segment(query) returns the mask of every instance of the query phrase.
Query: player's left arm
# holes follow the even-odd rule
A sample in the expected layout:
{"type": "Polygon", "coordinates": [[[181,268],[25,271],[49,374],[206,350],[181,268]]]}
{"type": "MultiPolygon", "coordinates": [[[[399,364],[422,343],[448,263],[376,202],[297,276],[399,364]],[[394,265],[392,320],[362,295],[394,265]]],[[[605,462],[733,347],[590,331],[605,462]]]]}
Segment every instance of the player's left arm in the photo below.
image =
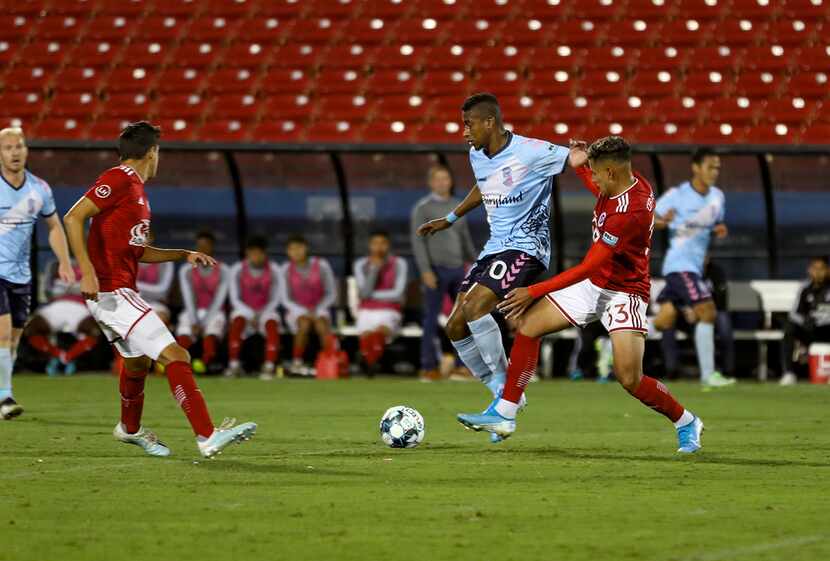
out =
{"type": "Polygon", "coordinates": [[[69,285],[75,284],[76,280],[74,270],[71,263],[68,244],[62,223],[56,212],[53,212],[44,218],[48,229],[48,238],[49,244],[58,261],[58,275],[61,281],[69,285]]]}
{"type": "Polygon", "coordinates": [[[336,297],[336,278],[330,265],[326,259],[320,258],[320,270],[324,288],[324,295],[315,312],[317,316],[323,316],[328,317],[330,308],[335,305],[336,297]]]}
{"type": "Polygon", "coordinates": [[[725,223],[725,202],[722,197],[720,204],[719,213],[716,222],[715,226],[713,228],[713,232],[718,239],[724,239],[728,234],[728,229],[725,223]]]}
{"type": "Polygon", "coordinates": [[[180,249],[164,249],[151,246],[144,246],[144,251],[139,261],[145,263],[159,263],[172,261],[177,262],[182,261],[186,261],[195,267],[198,266],[215,267],[217,263],[215,259],[205,254],[199,252],[180,249]]]}

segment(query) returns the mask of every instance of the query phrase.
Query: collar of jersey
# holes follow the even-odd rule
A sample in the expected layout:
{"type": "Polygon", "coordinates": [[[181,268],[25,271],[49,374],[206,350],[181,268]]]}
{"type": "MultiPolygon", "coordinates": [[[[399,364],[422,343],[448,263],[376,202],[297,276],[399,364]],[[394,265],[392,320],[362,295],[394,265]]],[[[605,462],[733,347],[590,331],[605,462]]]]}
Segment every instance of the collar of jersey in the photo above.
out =
{"type": "Polygon", "coordinates": [[[24,172],[24,180],[21,184],[20,186],[16,187],[8,181],[2,173],[0,173],[0,175],[1,176],[5,184],[14,190],[17,191],[21,190],[25,185],[27,181],[29,175],[24,172]]]}
{"type": "Polygon", "coordinates": [[[635,176],[635,180],[629,188],[615,196],[609,197],[609,199],[616,199],[627,193],[637,185],[640,179],[635,176]]]}
{"type": "Polygon", "coordinates": [[[487,153],[483,147],[482,149],[482,153],[491,160],[498,155],[504,151],[512,142],[513,134],[511,131],[506,131],[508,136],[507,135],[507,140],[504,145],[504,146],[494,153],[492,155],[487,153]]]}

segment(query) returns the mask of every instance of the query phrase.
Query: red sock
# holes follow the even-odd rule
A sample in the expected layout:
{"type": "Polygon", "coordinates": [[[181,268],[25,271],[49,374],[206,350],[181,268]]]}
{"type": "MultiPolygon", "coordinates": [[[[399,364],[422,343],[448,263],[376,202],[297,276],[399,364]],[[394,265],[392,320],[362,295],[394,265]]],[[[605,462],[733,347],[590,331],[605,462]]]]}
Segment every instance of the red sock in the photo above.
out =
{"type": "Polygon", "coordinates": [[[185,335],[181,335],[176,337],[177,343],[186,350],[189,350],[193,343],[193,339],[189,336],[185,335]]]}
{"type": "Polygon", "coordinates": [[[506,381],[502,398],[513,403],[519,403],[526,387],[536,372],[541,340],[537,338],[529,337],[517,332],[511,352],[506,381]]]}
{"type": "Polygon", "coordinates": [[[68,363],[73,361],[82,355],[92,350],[98,343],[97,337],[93,337],[81,335],[77,340],[70,348],[67,352],[64,358],[64,362],[68,363]]]}
{"type": "Polygon", "coordinates": [[[176,400],[185,413],[194,431],[197,436],[209,437],[214,432],[214,426],[212,422],[203,396],[195,381],[191,367],[188,363],[181,361],[169,363],[165,370],[171,390],[176,400]]]}
{"type": "Polygon", "coordinates": [[[679,420],[684,411],[684,407],[677,402],[663,383],[653,378],[643,375],[637,388],[631,395],[639,399],[642,403],[667,417],[673,422],[679,420]]]}
{"type": "Polygon", "coordinates": [[[246,321],[244,317],[237,317],[233,319],[230,327],[229,336],[229,359],[232,361],[238,360],[241,348],[242,340],[242,336],[245,329],[246,321]]]}
{"type": "Polygon", "coordinates": [[[385,335],[383,331],[377,330],[374,334],[372,345],[373,345],[372,350],[374,357],[374,362],[378,362],[382,357],[385,351],[386,339],[385,335]]]}
{"type": "Polygon", "coordinates": [[[213,335],[207,335],[203,340],[203,348],[202,359],[205,364],[210,364],[213,360],[216,354],[217,341],[217,337],[213,335]]]}
{"type": "Polygon", "coordinates": [[[148,373],[145,371],[128,371],[121,360],[120,373],[120,381],[119,385],[121,398],[121,421],[127,433],[134,434],[140,429],[144,400],[144,391],[145,379],[148,373]]]}
{"type": "Polygon", "coordinates": [[[360,351],[367,365],[372,366],[376,363],[378,358],[375,354],[374,333],[370,332],[371,333],[366,333],[360,336],[359,343],[360,351]]]}
{"type": "Polygon", "coordinates": [[[46,336],[40,335],[33,335],[28,337],[29,344],[36,350],[53,357],[59,358],[62,350],[52,344],[46,336]]]}
{"type": "Polygon", "coordinates": [[[277,362],[277,358],[280,354],[280,331],[278,326],[277,328],[277,321],[273,319],[265,322],[265,358],[266,362],[277,362]]]}

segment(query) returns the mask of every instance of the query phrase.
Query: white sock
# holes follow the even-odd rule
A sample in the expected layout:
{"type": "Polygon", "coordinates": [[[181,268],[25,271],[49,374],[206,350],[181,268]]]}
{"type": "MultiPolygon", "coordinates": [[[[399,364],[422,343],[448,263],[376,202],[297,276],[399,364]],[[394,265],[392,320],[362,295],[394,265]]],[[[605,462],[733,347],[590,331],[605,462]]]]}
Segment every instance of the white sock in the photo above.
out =
{"type": "Polygon", "coordinates": [[[694,420],[694,415],[689,411],[684,409],[684,412],[678,420],[674,422],[674,426],[677,428],[684,426],[690,423],[694,420]]]}
{"type": "Polygon", "coordinates": [[[714,351],[714,324],[710,323],[698,322],[695,328],[695,343],[700,372],[701,380],[705,382],[715,370],[714,351]]]}
{"type": "Polygon", "coordinates": [[[503,399],[499,399],[495,407],[495,409],[501,416],[511,420],[515,419],[519,406],[519,404],[511,402],[507,400],[503,399]]]}
{"type": "Polygon", "coordinates": [[[463,339],[456,341],[451,341],[458,354],[459,357],[472,374],[486,385],[492,380],[492,374],[488,366],[484,361],[475,341],[474,337],[471,335],[463,339]]]}
{"type": "Polygon", "coordinates": [[[12,373],[13,363],[11,353],[9,348],[0,348],[0,401],[4,400],[12,397],[12,373]]]}
{"type": "Polygon", "coordinates": [[[502,378],[506,376],[507,366],[507,358],[504,349],[500,330],[498,324],[492,315],[488,314],[478,319],[467,323],[481,355],[493,375],[502,378]]]}

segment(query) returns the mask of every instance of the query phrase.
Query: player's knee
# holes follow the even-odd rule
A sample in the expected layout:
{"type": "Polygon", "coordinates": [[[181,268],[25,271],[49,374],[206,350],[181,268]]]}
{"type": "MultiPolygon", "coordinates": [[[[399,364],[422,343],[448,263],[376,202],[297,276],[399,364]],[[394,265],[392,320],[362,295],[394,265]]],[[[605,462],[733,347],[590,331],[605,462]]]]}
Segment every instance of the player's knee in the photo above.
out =
{"type": "Polygon", "coordinates": [[[710,301],[696,306],[694,310],[698,320],[705,323],[714,323],[717,315],[717,311],[714,303],[710,301]]]}
{"type": "Polygon", "coordinates": [[[641,374],[640,369],[633,366],[625,366],[619,367],[615,365],[614,374],[617,379],[624,389],[630,393],[635,392],[640,382],[641,374]]]}
{"type": "Polygon", "coordinates": [[[299,318],[297,322],[297,326],[298,332],[302,333],[306,333],[310,330],[312,326],[312,322],[309,318],[304,316],[304,317],[299,318]]]}
{"type": "Polygon", "coordinates": [[[190,363],[191,358],[189,352],[177,343],[173,343],[166,348],[164,350],[160,356],[158,361],[165,365],[175,362],[183,362],[190,363]]]}
{"type": "Polygon", "coordinates": [[[129,358],[124,358],[124,365],[128,373],[137,374],[146,374],[149,370],[152,364],[151,358],[144,356],[143,357],[129,358]]]}
{"type": "Polygon", "coordinates": [[[450,340],[456,341],[465,338],[468,334],[468,330],[465,317],[460,309],[459,305],[449,317],[445,327],[446,333],[450,340]]]}
{"type": "Polygon", "coordinates": [[[493,307],[489,302],[483,299],[465,299],[461,307],[464,316],[467,322],[474,321],[490,313],[493,307]]]}

